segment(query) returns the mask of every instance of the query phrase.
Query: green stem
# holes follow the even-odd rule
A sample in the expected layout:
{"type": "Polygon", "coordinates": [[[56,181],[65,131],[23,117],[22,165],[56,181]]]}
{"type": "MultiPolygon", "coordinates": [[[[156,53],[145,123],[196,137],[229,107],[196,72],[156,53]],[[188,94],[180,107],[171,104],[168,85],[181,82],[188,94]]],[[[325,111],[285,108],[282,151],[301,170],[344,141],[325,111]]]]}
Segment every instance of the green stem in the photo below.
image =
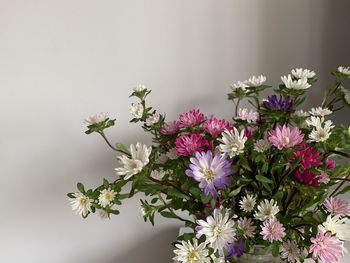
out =
{"type": "Polygon", "coordinates": [[[191,221],[185,219],[177,215],[173,210],[163,198],[161,195],[162,194],[158,194],[159,199],[161,200],[164,205],[172,215],[181,221],[185,222],[191,225],[193,225],[195,224],[191,221]]]}
{"type": "Polygon", "coordinates": [[[110,148],[117,152],[125,154],[128,156],[130,156],[130,154],[124,151],[118,149],[113,146],[107,138],[103,131],[102,131],[98,134],[100,134],[110,148]]]}

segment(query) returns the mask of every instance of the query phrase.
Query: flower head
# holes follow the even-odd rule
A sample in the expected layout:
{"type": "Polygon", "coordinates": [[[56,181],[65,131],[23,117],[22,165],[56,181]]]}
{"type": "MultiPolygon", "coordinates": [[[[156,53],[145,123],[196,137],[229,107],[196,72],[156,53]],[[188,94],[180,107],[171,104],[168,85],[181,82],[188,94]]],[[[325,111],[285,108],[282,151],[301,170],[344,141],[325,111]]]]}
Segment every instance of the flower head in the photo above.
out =
{"type": "Polygon", "coordinates": [[[315,72],[308,69],[296,68],[291,71],[292,75],[296,78],[301,79],[307,78],[305,79],[310,79],[314,77],[315,77],[316,73],[315,72]]]}
{"type": "Polygon", "coordinates": [[[248,220],[245,216],[244,218],[239,219],[237,223],[238,225],[238,229],[240,229],[243,233],[244,237],[249,238],[253,238],[255,234],[256,227],[253,223],[250,217],[248,220]]]}
{"type": "Polygon", "coordinates": [[[259,113],[251,109],[244,108],[240,108],[238,111],[238,115],[234,118],[237,120],[241,120],[246,121],[249,123],[255,123],[259,118],[259,113]]]}
{"type": "Polygon", "coordinates": [[[181,135],[180,137],[176,138],[175,143],[176,149],[179,156],[190,156],[194,153],[203,151],[210,146],[208,141],[204,139],[204,137],[200,134],[196,134],[195,132],[194,134],[186,135],[181,135]]]}
{"type": "Polygon", "coordinates": [[[186,175],[191,177],[199,183],[199,187],[203,190],[205,195],[211,194],[215,199],[217,195],[217,189],[225,189],[230,182],[231,182],[231,178],[229,177],[232,173],[231,168],[232,162],[226,159],[227,155],[218,153],[214,157],[212,151],[206,151],[208,152],[196,153],[196,157],[190,158],[191,163],[186,171],[186,175]]]}
{"type": "Polygon", "coordinates": [[[102,190],[98,198],[99,202],[100,205],[104,208],[111,204],[111,203],[114,199],[116,195],[116,193],[111,189],[106,189],[102,190]]]}
{"type": "Polygon", "coordinates": [[[134,92],[141,92],[147,89],[145,85],[141,84],[140,84],[135,87],[133,89],[134,92]]]}
{"type": "Polygon", "coordinates": [[[333,216],[329,215],[326,220],[323,224],[319,226],[319,230],[323,232],[327,232],[328,231],[335,235],[341,240],[346,241],[350,241],[350,220],[346,218],[342,218],[341,219],[339,215],[333,216]]]}
{"type": "Polygon", "coordinates": [[[350,67],[339,66],[337,70],[338,70],[338,72],[343,74],[346,75],[350,76],[350,67]]]}
{"type": "Polygon", "coordinates": [[[297,79],[298,80],[293,80],[292,76],[289,74],[290,75],[281,77],[281,79],[287,89],[300,90],[304,90],[309,88],[312,86],[308,83],[308,79],[307,78],[297,79]]]}
{"type": "Polygon", "coordinates": [[[158,180],[162,180],[163,178],[167,173],[167,171],[165,171],[161,168],[158,170],[154,170],[150,173],[150,177],[158,180]]]}
{"type": "Polygon", "coordinates": [[[175,121],[171,122],[170,122],[163,124],[163,125],[160,130],[160,133],[163,135],[167,135],[165,136],[172,135],[173,135],[178,132],[179,128],[179,122],[175,121]]]}
{"type": "Polygon", "coordinates": [[[267,240],[271,242],[276,241],[282,241],[282,237],[283,239],[286,234],[285,231],[285,229],[281,223],[274,217],[268,219],[263,223],[262,230],[260,233],[263,237],[264,240],[267,240]]]}
{"type": "Polygon", "coordinates": [[[305,118],[309,116],[309,113],[302,110],[297,110],[299,111],[295,111],[294,115],[301,118],[305,118]]]}
{"type": "Polygon", "coordinates": [[[309,112],[310,114],[314,116],[318,116],[322,117],[332,114],[332,111],[327,108],[317,107],[316,108],[312,108],[309,112]]]}
{"type": "Polygon", "coordinates": [[[302,184],[304,184],[310,186],[319,186],[320,184],[320,177],[309,170],[299,170],[294,173],[294,175],[295,179],[302,184]]]}
{"type": "Polygon", "coordinates": [[[86,126],[87,125],[89,126],[95,124],[100,123],[108,119],[108,114],[103,112],[96,114],[85,119],[86,126]]]}
{"type": "Polygon", "coordinates": [[[304,138],[304,136],[301,132],[298,127],[295,127],[291,129],[285,125],[282,126],[278,125],[277,126],[274,130],[269,131],[269,135],[268,139],[270,143],[279,149],[288,148],[294,147],[302,142],[304,138]]]}
{"type": "Polygon", "coordinates": [[[215,138],[225,130],[225,129],[230,130],[233,128],[232,124],[231,124],[227,121],[224,119],[222,119],[220,120],[215,117],[208,119],[203,123],[203,129],[214,138],[215,138]]]}
{"type": "Polygon", "coordinates": [[[266,81],[266,76],[260,75],[258,76],[254,76],[250,77],[246,82],[245,80],[245,84],[246,84],[250,87],[255,87],[262,86],[266,81]]]}
{"type": "Polygon", "coordinates": [[[252,195],[247,194],[246,196],[242,197],[243,198],[239,201],[239,205],[242,210],[247,213],[253,211],[256,204],[256,197],[252,195]]]}
{"type": "Polygon", "coordinates": [[[266,100],[263,101],[263,106],[267,109],[275,111],[279,111],[290,112],[292,109],[293,104],[291,100],[289,98],[285,99],[284,98],[281,94],[279,97],[279,98],[275,95],[271,95],[273,96],[269,96],[266,100]]]}
{"type": "Polygon", "coordinates": [[[204,115],[201,113],[200,113],[199,109],[193,109],[186,113],[180,114],[179,119],[180,119],[179,126],[181,128],[185,128],[192,127],[199,124],[204,121],[204,115]]]}
{"type": "Polygon", "coordinates": [[[79,192],[77,192],[73,194],[74,197],[69,199],[71,206],[73,211],[76,211],[76,214],[80,214],[79,215],[84,217],[88,215],[88,213],[92,212],[92,210],[91,209],[93,200],[83,194],[79,192]]]}
{"type": "Polygon", "coordinates": [[[293,263],[299,263],[300,261],[301,252],[300,249],[295,241],[287,240],[289,241],[283,242],[281,250],[281,258],[286,259],[288,262],[293,263]]]}
{"type": "Polygon", "coordinates": [[[240,90],[244,92],[246,92],[246,88],[249,87],[246,83],[241,81],[237,81],[237,82],[231,85],[231,88],[234,90],[240,90]]]}
{"type": "Polygon", "coordinates": [[[206,248],[206,244],[202,243],[198,245],[198,240],[194,239],[192,240],[193,244],[189,241],[181,241],[181,244],[177,244],[175,245],[177,249],[173,250],[176,256],[172,259],[183,263],[210,263],[209,252],[208,248],[207,250],[206,248]]]}
{"type": "Polygon", "coordinates": [[[331,236],[333,235],[329,232],[324,233],[320,232],[315,236],[317,237],[312,237],[310,240],[312,244],[310,247],[309,252],[312,253],[312,256],[315,261],[317,259],[323,261],[321,262],[333,263],[338,262],[339,258],[343,256],[344,253],[343,248],[344,250],[344,245],[342,241],[340,241],[337,237],[331,236]]]}
{"type": "Polygon", "coordinates": [[[245,143],[247,139],[247,138],[244,133],[244,129],[240,132],[234,127],[232,131],[225,130],[222,134],[222,138],[219,138],[219,140],[222,144],[219,145],[219,150],[224,153],[228,153],[231,158],[243,152],[245,143]]]}
{"type": "Polygon", "coordinates": [[[262,153],[270,149],[271,147],[271,145],[268,140],[262,139],[257,141],[254,144],[254,150],[258,152],[262,153]]]}
{"type": "Polygon", "coordinates": [[[147,118],[145,122],[147,126],[152,126],[157,123],[158,123],[160,118],[160,114],[156,113],[153,114],[148,117],[147,118]]]}
{"type": "Polygon", "coordinates": [[[330,136],[332,132],[331,131],[334,127],[334,126],[331,120],[329,120],[323,123],[323,125],[321,124],[318,125],[313,129],[309,135],[309,141],[312,142],[323,142],[327,140],[330,136]]]}
{"type": "Polygon", "coordinates": [[[227,259],[229,259],[235,257],[241,257],[244,253],[245,244],[244,240],[239,240],[241,241],[236,241],[226,246],[227,252],[227,259]]]}
{"type": "Polygon", "coordinates": [[[328,197],[323,204],[328,212],[332,215],[348,216],[350,214],[350,210],[348,204],[344,201],[337,197],[328,197]]]}
{"type": "Polygon", "coordinates": [[[97,209],[97,212],[99,216],[102,220],[110,219],[109,214],[106,210],[102,209],[97,209]]]}
{"type": "Polygon", "coordinates": [[[144,108],[142,104],[140,103],[132,103],[130,107],[130,113],[131,113],[133,117],[138,119],[142,118],[144,110],[144,108]]]}
{"type": "Polygon", "coordinates": [[[318,166],[322,164],[321,158],[320,156],[321,152],[317,150],[315,152],[312,147],[305,145],[303,145],[300,151],[295,151],[292,156],[291,161],[293,161],[297,158],[300,157],[300,164],[303,169],[308,169],[313,167],[318,166]]]}
{"type": "Polygon", "coordinates": [[[267,199],[263,199],[265,200],[261,201],[257,208],[258,208],[258,210],[255,214],[255,218],[261,221],[264,221],[271,218],[274,218],[276,214],[280,211],[278,206],[272,198],[269,202],[267,199]]]}

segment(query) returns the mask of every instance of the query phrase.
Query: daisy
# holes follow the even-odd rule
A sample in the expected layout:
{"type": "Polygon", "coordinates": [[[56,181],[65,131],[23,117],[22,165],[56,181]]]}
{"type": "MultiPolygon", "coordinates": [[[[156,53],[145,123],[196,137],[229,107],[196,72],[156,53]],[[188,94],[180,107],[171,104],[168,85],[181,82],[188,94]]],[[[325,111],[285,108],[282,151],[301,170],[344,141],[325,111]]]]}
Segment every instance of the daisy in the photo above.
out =
{"type": "Polygon", "coordinates": [[[148,117],[147,118],[145,122],[147,126],[152,126],[157,123],[158,123],[160,118],[160,114],[156,113],[154,114],[153,114],[148,117]]]}
{"type": "Polygon", "coordinates": [[[246,81],[242,82],[243,81],[237,81],[237,82],[231,85],[231,87],[233,90],[237,90],[239,89],[245,92],[246,92],[246,88],[249,87],[246,83],[246,81]]]}
{"type": "Polygon", "coordinates": [[[335,128],[331,120],[329,120],[323,123],[325,124],[321,125],[320,125],[314,128],[309,135],[309,141],[312,142],[323,142],[327,140],[330,137],[331,133],[331,129],[335,128]]]}
{"type": "Polygon", "coordinates": [[[161,167],[159,170],[153,170],[150,175],[150,177],[155,179],[158,180],[162,180],[163,178],[167,173],[168,172],[164,171],[161,167]]]}
{"type": "Polygon", "coordinates": [[[247,195],[242,198],[239,202],[239,205],[242,210],[247,213],[252,212],[256,204],[256,197],[252,195],[247,194],[247,195]]]}
{"type": "Polygon", "coordinates": [[[339,198],[337,197],[330,197],[325,200],[323,204],[326,209],[331,215],[335,215],[346,216],[350,214],[350,210],[347,203],[339,198]]]}
{"type": "Polygon", "coordinates": [[[104,220],[106,219],[110,219],[109,215],[107,211],[103,209],[97,209],[97,212],[100,218],[104,220]]]}
{"type": "Polygon", "coordinates": [[[326,220],[323,224],[319,226],[319,230],[323,232],[327,232],[328,231],[335,235],[341,240],[346,241],[350,241],[350,220],[346,218],[340,218],[340,215],[334,216],[329,215],[326,220]]]}
{"type": "Polygon", "coordinates": [[[275,217],[276,214],[280,211],[278,206],[272,198],[269,202],[267,199],[263,199],[265,200],[261,201],[257,208],[258,210],[255,214],[255,218],[261,221],[264,221],[271,218],[275,217]]]}
{"type": "Polygon", "coordinates": [[[302,110],[297,110],[299,111],[295,111],[294,115],[298,117],[300,117],[304,118],[309,116],[309,113],[302,110]]]}
{"type": "Polygon", "coordinates": [[[262,139],[257,141],[254,144],[254,150],[258,152],[262,153],[270,149],[271,147],[271,145],[268,140],[262,139]]]}
{"type": "Polygon", "coordinates": [[[307,120],[306,118],[306,123],[308,127],[321,127],[324,122],[324,117],[314,116],[310,116],[307,120]]]}
{"type": "Polygon", "coordinates": [[[86,125],[90,126],[91,125],[103,122],[108,119],[108,114],[103,112],[96,114],[85,119],[85,121],[86,125]]]}
{"type": "Polygon", "coordinates": [[[309,80],[306,78],[299,79],[297,80],[293,80],[292,76],[289,74],[290,75],[281,77],[281,79],[284,84],[286,88],[290,89],[299,90],[303,90],[307,89],[311,87],[311,86],[307,81],[309,80]]]}
{"type": "Polygon", "coordinates": [[[338,262],[339,258],[343,256],[344,254],[344,243],[338,239],[339,238],[332,236],[331,232],[327,232],[325,233],[320,232],[315,236],[317,237],[312,237],[310,240],[312,244],[309,249],[309,253],[312,253],[312,256],[314,260],[321,260],[322,262],[333,263],[338,262]]]}
{"type": "Polygon", "coordinates": [[[210,143],[206,140],[204,138],[201,134],[196,134],[196,133],[188,135],[183,135],[175,139],[175,145],[177,152],[178,156],[190,156],[194,153],[203,151],[204,149],[208,148],[209,144],[210,143]]]}
{"type": "Polygon", "coordinates": [[[309,112],[310,114],[314,116],[318,116],[322,117],[332,114],[332,111],[327,108],[318,107],[316,108],[312,108],[309,112]]]}
{"type": "Polygon", "coordinates": [[[181,244],[177,244],[175,245],[177,249],[173,250],[176,256],[172,259],[183,263],[210,263],[209,252],[209,251],[206,247],[206,243],[202,243],[198,245],[198,241],[196,239],[192,240],[193,244],[189,241],[181,241],[181,244]]]}
{"type": "Polygon", "coordinates": [[[141,92],[147,89],[145,85],[141,84],[140,84],[135,87],[133,89],[134,92],[141,92]]]}
{"type": "Polygon", "coordinates": [[[337,70],[339,70],[337,71],[345,75],[349,75],[350,77],[350,67],[339,66],[337,70]]]}
{"type": "Polygon", "coordinates": [[[130,113],[131,113],[133,117],[138,119],[142,118],[144,110],[144,108],[142,104],[140,103],[132,103],[130,107],[130,113]]]}
{"type": "Polygon", "coordinates": [[[315,77],[316,73],[315,72],[308,69],[296,68],[291,71],[292,75],[296,78],[301,79],[305,78],[308,79],[315,77]]]}
{"type": "Polygon", "coordinates": [[[234,119],[246,121],[249,123],[254,123],[258,120],[259,116],[259,113],[251,109],[244,108],[240,108],[238,111],[238,115],[234,119]]]}
{"type": "Polygon", "coordinates": [[[243,153],[245,143],[247,139],[247,138],[244,133],[243,129],[239,134],[239,131],[234,127],[232,131],[225,130],[222,134],[222,138],[217,139],[223,144],[219,144],[219,150],[224,153],[228,153],[230,157],[231,158],[242,153],[243,153]]]}
{"type": "Polygon", "coordinates": [[[78,214],[81,216],[85,217],[91,212],[92,212],[91,208],[92,206],[93,200],[83,194],[79,192],[77,192],[73,194],[74,198],[70,198],[69,200],[73,211],[76,211],[76,214],[78,214]]]}
{"type": "Polygon", "coordinates": [[[298,127],[295,127],[291,129],[285,125],[282,126],[278,124],[274,130],[269,131],[269,136],[268,138],[269,142],[280,150],[284,148],[290,148],[295,146],[299,144],[303,141],[304,137],[304,136],[301,132],[298,127]]]}
{"type": "Polygon", "coordinates": [[[104,208],[111,204],[111,203],[114,199],[116,195],[116,194],[113,190],[109,188],[110,189],[106,189],[102,190],[98,198],[99,202],[100,205],[104,208]]]}
{"type": "Polygon", "coordinates": [[[173,135],[178,132],[179,128],[179,123],[176,121],[172,121],[174,122],[170,122],[163,124],[163,125],[160,130],[160,133],[163,135],[173,135]]]}
{"type": "Polygon", "coordinates": [[[274,217],[268,219],[263,223],[262,230],[260,233],[263,237],[264,240],[267,240],[271,242],[276,241],[282,241],[282,239],[286,236],[285,229],[281,223],[274,217]]]}
{"type": "Polygon", "coordinates": [[[239,219],[237,222],[238,229],[242,230],[243,234],[245,238],[253,238],[255,234],[256,227],[253,223],[250,217],[248,220],[245,216],[244,218],[239,219]]]}
{"type": "Polygon", "coordinates": [[[234,127],[229,122],[224,119],[222,119],[220,120],[215,117],[212,118],[207,120],[203,123],[203,129],[214,138],[215,138],[225,130],[230,130],[234,127]]]}
{"type": "Polygon", "coordinates": [[[206,239],[209,243],[210,247],[214,248],[214,254],[217,250],[221,256],[224,255],[223,249],[227,245],[235,241],[235,222],[230,218],[228,210],[215,209],[212,216],[207,216],[206,221],[202,220],[197,220],[198,225],[196,229],[197,231],[197,238],[205,234],[206,239]]]}
{"type": "Polygon", "coordinates": [[[127,180],[133,176],[134,175],[142,171],[143,167],[147,165],[149,161],[149,157],[151,153],[152,147],[148,147],[138,142],[135,147],[132,143],[130,147],[131,158],[128,157],[124,155],[119,157],[118,158],[123,167],[121,167],[115,168],[116,173],[119,175],[123,175],[126,177],[123,179],[127,180]]]}
{"type": "Polygon", "coordinates": [[[180,119],[179,126],[181,128],[188,128],[196,125],[199,124],[204,121],[204,115],[197,109],[193,109],[186,113],[180,114],[179,119],[180,119]]]}
{"type": "Polygon", "coordinates": [[[300,262],[301,252],[296,242],[294,241],[289,240],[285,242],[283,242],[281,250],[281,258],[283,259],[287,259],[288,262],[293,263],[298,263],[300,262]]]}
{"type": "Polygon", "coordinates": [[[246,82],[245,80],[245,84],[246,84],[250,87],[255,87],[262,86],[266,81],[266,76],[260,75],[258,76],[254,76],[250,77],[246,82]]]}

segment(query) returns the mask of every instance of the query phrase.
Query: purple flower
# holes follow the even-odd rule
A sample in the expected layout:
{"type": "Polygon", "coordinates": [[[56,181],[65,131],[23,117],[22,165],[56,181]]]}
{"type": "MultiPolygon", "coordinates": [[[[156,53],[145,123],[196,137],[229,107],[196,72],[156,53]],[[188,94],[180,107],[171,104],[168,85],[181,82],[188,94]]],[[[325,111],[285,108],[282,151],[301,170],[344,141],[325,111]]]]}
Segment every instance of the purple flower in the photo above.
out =
{"type": "Polygon", "coordinates": [[[227,259],[231,259],[233,257],[241,257],[244,253],[245,244],[244,240],[239,240],[241,241],[234,242],[230,244],[226,247],[227,251],[227,255],[226,257],[227,259]]]}
{"type": "Polygon", "coordinates": [[[231,178],[229,177],[232,173],[231,169],[232,161],[226,160],[227,154],[223,154],[217,153],[214,157],[211,151],[205,152],[197,152],[194,157],[190,158],[191,163],[186,171],[186,175],[191,177],[195,180],[199,182],[199,187],[203,190],[205,195],[209,195],[209,193],[215,198],[217,195],[217,189],[223,189],[231,182],[231,178]]]}
{"type": "Polygon", "coordinates": [[[292,101],[289,99],[284,99],[281,94],[279,98],[278,99],[276,95],[271,95],[273,96],[269,96],[268,99],[263,102],[263,106],[267,109],[277,111],[281,111],[290,112],[292,109],[292,101]]]}

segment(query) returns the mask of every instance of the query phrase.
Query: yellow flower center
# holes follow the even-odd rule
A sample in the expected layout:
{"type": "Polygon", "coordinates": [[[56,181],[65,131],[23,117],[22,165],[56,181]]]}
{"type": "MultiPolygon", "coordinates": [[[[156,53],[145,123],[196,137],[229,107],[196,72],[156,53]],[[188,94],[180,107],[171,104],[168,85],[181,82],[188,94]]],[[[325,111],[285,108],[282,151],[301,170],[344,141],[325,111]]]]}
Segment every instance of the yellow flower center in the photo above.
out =
{"type": "Polygon", "coordinates": [[[79,200],[81,206],[85,206],[87,203],[87,198],[81,198],[80,201],[79,200]]]}
{"type": "Polygon", "coordinates": [[[111,192],[105,192],[104,194],[104,198],[107,200],[111,200],[112,198],[110,197],[112,197],[110,193],[111,192]]]}
{"type": "Polygon", "coordinates": [[[200,259],[198,254],[197,251],[193,250],[190,250],[188,253],[188,257],[187,257],[189,262],[194,263],[195,263],[200,259]]]}
{"type": "Polygon", "coordinates": [[[207,180],[212,180],[214,178],[214,174],[212,170],[208,169],[207,169],[205,170],[204,171],[204,175],[207,180]]]}

